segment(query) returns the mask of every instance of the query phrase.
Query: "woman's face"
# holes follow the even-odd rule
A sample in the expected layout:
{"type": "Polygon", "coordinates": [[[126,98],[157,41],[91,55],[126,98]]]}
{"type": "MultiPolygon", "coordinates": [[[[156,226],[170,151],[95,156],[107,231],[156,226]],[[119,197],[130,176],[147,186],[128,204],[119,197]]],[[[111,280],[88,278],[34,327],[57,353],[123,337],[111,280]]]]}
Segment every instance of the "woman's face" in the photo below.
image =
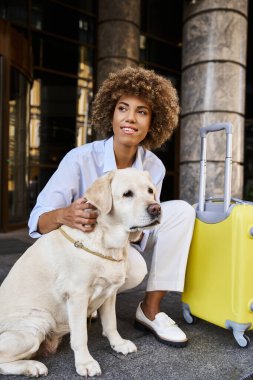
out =
{"type": "Polygon", "coordinates": [[[120,98],[116,104],[113,116],[112,123],[114,135],[114,139],[116,143],[122,144],[126,146],[138,146],[140,142],[144,140],[150,128],[151,120],[152,113],[150,105],[143,99],[139,97],[132,95],[125,95],[120,98]]]}

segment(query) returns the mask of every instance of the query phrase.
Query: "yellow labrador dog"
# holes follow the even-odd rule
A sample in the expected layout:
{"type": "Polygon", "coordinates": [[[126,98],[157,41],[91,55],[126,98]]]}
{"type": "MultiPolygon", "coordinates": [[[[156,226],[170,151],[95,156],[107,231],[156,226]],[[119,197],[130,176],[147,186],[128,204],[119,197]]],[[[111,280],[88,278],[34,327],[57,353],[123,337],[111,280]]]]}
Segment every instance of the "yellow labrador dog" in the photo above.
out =
{"type": "Polygon", "coordinates": [[[99,214],[96,227],[92,233],[86,233],[63,225],[60,229],[51,232],[41,237],[18,260],[0,287],[0,373],[31,376],[47,375],[48,371],[45,365],[38,361],[30,360],[40,350],[55,353],[62,336],[70,332],[72,348],[74,352],[76,371],[80,376],[93,376],[102,374],[97,361],[90,355],[87,345],[87,317],[99,308],[103,330],[103,335],[107,337],[113,350],[126,355],[136,351],[136,346],[131,341],[123,339],[117,331],[115,308],[116,293],[125,281],[127,256],[129,240],[138,240],[142,230],[150,228],[160,222],[161,207],[155,200],[155,189],[147,172],[143,172],[130,168],[111,172],[96,180],[85,195],[89,202],[97,207],[99,214]]]}

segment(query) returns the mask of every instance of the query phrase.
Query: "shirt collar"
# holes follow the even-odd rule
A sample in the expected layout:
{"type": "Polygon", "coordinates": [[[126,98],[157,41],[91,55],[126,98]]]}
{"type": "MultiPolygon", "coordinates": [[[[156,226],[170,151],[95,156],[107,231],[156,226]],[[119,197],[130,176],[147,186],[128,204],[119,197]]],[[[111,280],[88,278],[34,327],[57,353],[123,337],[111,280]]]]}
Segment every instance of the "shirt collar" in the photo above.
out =
{"type": "MultiPolygon", "coordinates": [[[[106,140],[105,141],[105,149],[104,162],[103,173],[109,172],[109,171],[117,169],[116,163],[113,146],[113,136],[106,140]]],[[[143,148],[139,146],[137,150],[136,158],[132,166],[133,167],[140,170],[143,170],[142,157],[144,150],[143,148]]]]}
{"type": "Polygon", "coordinates": [[[143,163],[142,158],[144,151],[143,147],[139,146],[137,150],[136,158],[132,166],[133,167],[140,170],[143,170],[143,163]]]}
{"type": "Polygon", "coordinates": [[[104,162],[103,173],[109,172],[109,171],[117,169],[116,164],[113,146],[113,136],[106,140],[105,141],[105,148],[104,153],[105,151],[104,158],[104,162]]]}

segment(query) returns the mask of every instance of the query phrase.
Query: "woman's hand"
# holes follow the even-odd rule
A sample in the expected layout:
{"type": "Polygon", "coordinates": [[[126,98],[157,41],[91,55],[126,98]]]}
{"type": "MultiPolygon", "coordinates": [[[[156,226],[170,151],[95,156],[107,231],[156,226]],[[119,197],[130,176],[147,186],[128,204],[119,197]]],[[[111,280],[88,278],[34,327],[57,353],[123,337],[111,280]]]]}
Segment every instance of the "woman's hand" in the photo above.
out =
{"type": "Polygon", "coordinates": [[[46,212],[39,217],[38,224],[38,233],[44,234],[49,232],[58,228],[64,224],[70,227],[79,229],[85,232],[90,232],[94,230],[96,223],[98,214],[97,213],[96,208],[89,203],[87,201],[85,198],[79,198],[66,208],[62,208],[47,212],[46,212]]]}
{"type": "Polygon", "coordinates": [[[85,198],[80,198],[75,201],[69,206],[65,208],[59,210],[58,219],[58,223],[66,225],[70,227],[79,229],[85,232],[92,232],[95,227],[98,214],[95,207],[88,202],[85,198]]]}

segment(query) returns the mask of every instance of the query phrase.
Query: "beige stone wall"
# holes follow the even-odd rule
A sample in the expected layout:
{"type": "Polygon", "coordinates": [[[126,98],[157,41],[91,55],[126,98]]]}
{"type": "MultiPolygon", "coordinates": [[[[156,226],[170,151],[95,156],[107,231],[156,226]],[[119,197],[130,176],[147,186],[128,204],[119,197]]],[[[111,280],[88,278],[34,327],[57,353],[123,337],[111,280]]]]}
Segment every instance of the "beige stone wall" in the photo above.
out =
{"type": "Polygon", "coordinates": [[[139,64],[139,38],[140,32],[139,28],[140,24],[140,0],[99,0],[98,31],[97,81],[98,87],[104,79],[106,79],[109,73],[129,65],[134,66],[139,64]]]}
{"type": "MultiPolygon", "coordinates": [[[[192,203],[197,202],[198,192],[198,186],[200,147],[199,128],[215,122],[231,122],[233,126],[233,165],[232,196],[242,197],[243,175],[243,164],[245,93],[245,75],[247,28],[247,0],[197,0],[194,4],[186,0],[184,11],[183,46],[182,72],[181,127],[180,176],[180,197],[192,203]]],[[[207,196],[223,194],[223,177],[224,171],[223,160],[225,156],[225,133],[221,133],[208,136],[208,159],[212,161],[207,168],[207,196]]]]}

